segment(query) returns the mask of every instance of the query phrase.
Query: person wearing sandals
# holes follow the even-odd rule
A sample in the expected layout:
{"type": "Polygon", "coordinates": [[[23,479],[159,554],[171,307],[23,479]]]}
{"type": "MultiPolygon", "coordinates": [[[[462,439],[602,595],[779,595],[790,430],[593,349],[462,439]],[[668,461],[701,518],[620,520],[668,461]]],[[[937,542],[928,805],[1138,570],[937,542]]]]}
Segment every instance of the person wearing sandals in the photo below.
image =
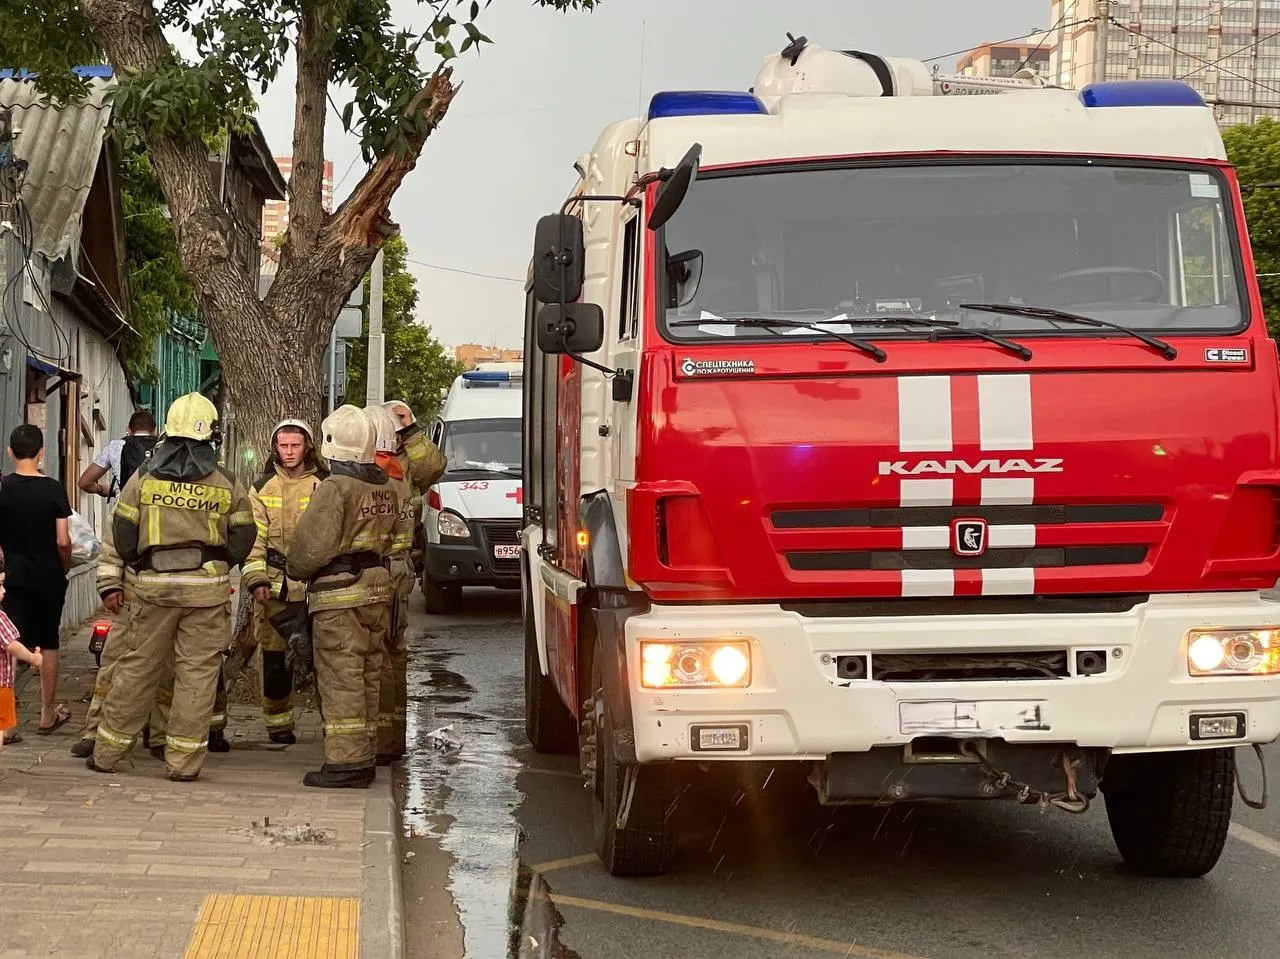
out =
{"type": "MultiPolygon", "coordinates": [[[[41,649],[30,650],[22,643],[17,629],[5,614],[0,611],[0,751],[7,744],[21,743],[23,738],[16,731],[17,721],[16,703],[13,686],[16,673],[15,660],[21,660],[37,670],[42,666],[41,649]]],[[[3,601],[5,579],[4,568],[0,564],[0,601],[3,601]]]]}
{"type": "Polygon", "coordinates": [[[40,471],[44,448],[43,432],[34,425],[24,424],[12,430],[7,453],[14,464],[14,471],[0,478],[0,546],[7,575],[7,590],[0,607],[15,626],[27,647],[42,649],[40,734],[49,734],[68,722],[72,716],[65,705],[55,703],[59,669],[59,631],[67,587],[66,573],[71,562],[71,541],[68,525],[71,509],[64,485],[40,471]]]}

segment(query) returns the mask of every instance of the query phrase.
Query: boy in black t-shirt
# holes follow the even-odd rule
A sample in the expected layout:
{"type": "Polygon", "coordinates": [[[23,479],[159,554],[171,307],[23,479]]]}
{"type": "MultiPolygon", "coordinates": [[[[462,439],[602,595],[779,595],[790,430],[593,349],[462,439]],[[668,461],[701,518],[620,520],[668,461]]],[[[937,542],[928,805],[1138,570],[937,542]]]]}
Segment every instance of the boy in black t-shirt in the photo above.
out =
{"type": "Polygon", "coordinates": [[[71,719],[69,709],[54,702],[58,678],[58,635],[67,587],[66,573],[71,561],[71,544],[68,522],[71,510],[63,484],[39,472],[44,443],[42,431],[33,425],[20,425],[11,434],[8,453],[14,464],[14,472],[0,479],[0,541],[7,578],[2,609],[14,623],[28,647],[41,647],[44,657],[41,671],[42,707],[38,733],[48,734],[71,719]]]}

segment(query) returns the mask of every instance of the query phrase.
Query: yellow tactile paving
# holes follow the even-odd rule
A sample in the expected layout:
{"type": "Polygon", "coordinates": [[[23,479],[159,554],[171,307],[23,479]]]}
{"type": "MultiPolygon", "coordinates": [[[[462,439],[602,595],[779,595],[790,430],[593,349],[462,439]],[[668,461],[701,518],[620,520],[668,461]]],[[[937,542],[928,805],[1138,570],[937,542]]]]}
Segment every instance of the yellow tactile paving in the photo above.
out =
{"type": "Polygon", "coordinates": [[[205,899],[184,959],[339,959],[355,959],[358,955],[358,933],[360,900],[353,898],[294,897],[242,895],[210,895],[205,899]]]}

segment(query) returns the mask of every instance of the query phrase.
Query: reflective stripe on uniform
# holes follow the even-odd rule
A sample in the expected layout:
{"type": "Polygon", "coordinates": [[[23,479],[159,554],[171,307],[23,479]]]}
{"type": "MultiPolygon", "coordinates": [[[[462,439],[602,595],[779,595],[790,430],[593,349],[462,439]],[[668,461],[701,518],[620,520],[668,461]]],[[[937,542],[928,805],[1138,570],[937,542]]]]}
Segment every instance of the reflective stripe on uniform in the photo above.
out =
{"type": "Polygon", "coordinates": [[[261,522],[255,520],[255,525],[260,534],[264,536],[269,535],[270,527],[269,523],[261,522]]]}
{"type": "Polygon", "coordinates": [[[166,747],[177,752],[192,753],[207,749],[208,742],[207,739],[201,740],[175,736],[171,734],[167,734],[165,738],[166,747]]]}
{"type": "Polygon", "coordinates": [[[199,576],[187,574],[148,572],[136,574],[135,581],[138,586],[164,586],[168,585],[189,586],[216,586],[230,583],[230,578],[228,574],[199,576]]]}
{"type": "Polygon", "coordinates": [[[294,722],[293,710],[292,709],[279,713],[268,713],[264,712],[264,722],[267,727],[291,727],[294,722]]]}
{"type": "Polygon", "coordinates": [[[353,735],[366,734],[368,730],[368,724],[364,718],[356,718],[354,719],[342,719],[325,722],[323,726],[325,734],[338,735],[353,735]]]}
{"type": "Polygon", "coordinates": [[[260,502],[269,509],[282,509],[283,501],[281,496],[268,496],[259,496],[260,502]]]}
{"type": "Polygon", "coordinates": [[[242,510],[231,513],[229,521],[231,526],[246,526],[255,522],[252,512],[242,510]]]}
{"type": "Polygon", "coordinates": [[[130,522],[136,524],[139,518],[140,513],[138,508],[126,503],[121,502],[117,502],[115,509],[116,514],[130,522]]]}
{"type": "Polygon", "coordinates": [[[267,568],[267,564],[265,560],[253,560],[245,563],[242,567],[242,574],[257,572],[266,572],[267,568]]]}
{"type": "Polygon", "coordinates": [[[215,726],[220,723],[225,725],[227,721],[227,715],[224,713],[216,713],[211,716],[210,725],[215,726]]]}
{"type": "Polygon", "coordinates": [[[124,749],[128,749],[134,744],[136,737],[131,737],[113,730],[104,725],[99,724],[97,731],[97,736],[106,742],[124,749]]]}
{"type": "Polygon", "coordinates": [[[310,496],[299,497],[298,504],[300,511],[305,511],[309,505],[311,500],[310,496]]]}

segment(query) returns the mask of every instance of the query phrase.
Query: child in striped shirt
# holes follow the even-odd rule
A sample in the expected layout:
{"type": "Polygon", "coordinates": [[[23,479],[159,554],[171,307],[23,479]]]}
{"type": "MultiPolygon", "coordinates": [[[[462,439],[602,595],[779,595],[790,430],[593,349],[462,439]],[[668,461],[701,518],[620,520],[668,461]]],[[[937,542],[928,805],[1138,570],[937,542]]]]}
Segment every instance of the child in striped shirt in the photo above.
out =
{"type": "MultiPolygon", "coordinates": [[[[13,688],[16,671],[16,659],[26,662],[34,669],[39,669],[42,663],[41,649],[30,650],[20,640],[20,634],[8,617],[0,610],[0,751],[6,742],[13,743],[22,741],[16,734],[10,736],[10,731],[17,726],[16,702],[13,688]]],[[[0,602],[4,596],[4,568],[0,564],[0,602]]]]}

